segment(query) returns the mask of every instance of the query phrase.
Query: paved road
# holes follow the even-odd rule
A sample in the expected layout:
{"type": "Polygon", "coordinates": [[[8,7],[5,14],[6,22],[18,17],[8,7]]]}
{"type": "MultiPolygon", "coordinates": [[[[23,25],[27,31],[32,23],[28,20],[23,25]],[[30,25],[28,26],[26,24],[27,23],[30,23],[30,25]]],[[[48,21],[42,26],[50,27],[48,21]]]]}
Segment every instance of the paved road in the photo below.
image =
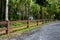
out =
{"type": "Polygon", "coordinates": [[[52,23],[45,25],[44,25],[40,28],[38,28],[29,32],[30,33],[24,33],[26,34],[22,36],[18,36],[15,38],[10,38],[10,40],[60,40],[60,22],[58,21],[53,23],[52,23]]]}

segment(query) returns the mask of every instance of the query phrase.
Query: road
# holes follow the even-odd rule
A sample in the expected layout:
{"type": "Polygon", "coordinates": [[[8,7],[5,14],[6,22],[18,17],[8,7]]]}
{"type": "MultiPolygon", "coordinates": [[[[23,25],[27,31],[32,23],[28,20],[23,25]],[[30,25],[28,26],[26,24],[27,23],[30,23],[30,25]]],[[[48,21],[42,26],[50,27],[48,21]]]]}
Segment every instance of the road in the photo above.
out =
{"type": "Polygon", "coordinates": [[[10,40],[60,40],[60,21],[57,21],[49,24],[43,25],[41,26],[43,27],[35,29],[30,31],[31,32],[25,33],[25,34],[21,36],[17,36],[16,38],[10,38],[10,40]]]}

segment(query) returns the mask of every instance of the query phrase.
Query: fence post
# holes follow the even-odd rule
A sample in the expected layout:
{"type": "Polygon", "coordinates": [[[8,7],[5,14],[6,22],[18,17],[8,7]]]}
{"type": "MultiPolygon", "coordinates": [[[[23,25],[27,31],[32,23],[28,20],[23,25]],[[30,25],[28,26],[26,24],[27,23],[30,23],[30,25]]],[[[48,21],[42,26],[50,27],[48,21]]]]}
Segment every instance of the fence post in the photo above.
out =
{"type": "Polygon", "coordinates": [[[37,21],[37,27],[38,25],[38,19],[37,21]]]}
{"type": "Polygon", "coordinates": [[[27,29],[29,26],[29,22],[30,10],[30,4],[31,0],[29,0],[27,5],[29,6],[27,6],[28,8],[27,12],[28,10],[27,15],[28,18],[27,23],[27,29]]]}
{"type": "Polygon", "coordinates": [[[44,24],[44,19],[42,19],[42,24],[44,24]]]}
{"type": "Polygon", "coordinates": [[[6,34],[9,34],[9,21],[6,21],[6,34]]]}
{"type": "Polygon", "coordinates": [[[27,20],[27,28],[29,28],[29,20],[27,20]]]}

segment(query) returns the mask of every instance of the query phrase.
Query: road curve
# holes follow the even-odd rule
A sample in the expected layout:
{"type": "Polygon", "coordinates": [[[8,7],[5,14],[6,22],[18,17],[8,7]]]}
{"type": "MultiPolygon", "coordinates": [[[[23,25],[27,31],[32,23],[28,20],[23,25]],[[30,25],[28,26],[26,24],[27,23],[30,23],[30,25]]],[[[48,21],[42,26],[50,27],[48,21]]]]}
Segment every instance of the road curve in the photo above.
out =
{"type": "Polygon", "coordinates": [[[25,34],[21,36],[17,36],[16,38],[10,38],[10,40],[60,40],[60,21],[56,21],[58,22],[54,22],[49,24],[44,25],[40,28],[38,28],[29,32],[30,33],[25,33],[25,34]]]}

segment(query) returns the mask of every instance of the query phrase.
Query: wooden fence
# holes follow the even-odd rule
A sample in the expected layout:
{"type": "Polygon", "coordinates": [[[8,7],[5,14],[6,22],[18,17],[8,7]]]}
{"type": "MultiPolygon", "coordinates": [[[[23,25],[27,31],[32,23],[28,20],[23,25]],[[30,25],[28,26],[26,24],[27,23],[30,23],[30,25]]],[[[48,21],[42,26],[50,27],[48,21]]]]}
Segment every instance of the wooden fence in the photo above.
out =
{"type": "MultiPolygon", "coordinates": [[[[32,25],[27,23],[28,21],[27,20],[18,20],[16,21],[1,21],[0,23],[1,25],[5,24],[7,26],[3,28],[0,28],[0,34],[4,34],[2,33],[9,34],[10,33],[9,30],[10,32],[9,28],[10,29],[19,28],[23,26],[21,25],[17,27],[12,27],[10,28],[10,23],[21,22],[26,22],[26,26],[28,28],[27,26],[31,26],[32,25]],[[4,31],[5,32],[3,32],[3,31],[4,31]]],[[[29,21],[30,22],[34,22],[37,27],[39,24],[39,22],[50,21],[47,19],[41,19],[39,20],[29,20],[29,21]]]]}

